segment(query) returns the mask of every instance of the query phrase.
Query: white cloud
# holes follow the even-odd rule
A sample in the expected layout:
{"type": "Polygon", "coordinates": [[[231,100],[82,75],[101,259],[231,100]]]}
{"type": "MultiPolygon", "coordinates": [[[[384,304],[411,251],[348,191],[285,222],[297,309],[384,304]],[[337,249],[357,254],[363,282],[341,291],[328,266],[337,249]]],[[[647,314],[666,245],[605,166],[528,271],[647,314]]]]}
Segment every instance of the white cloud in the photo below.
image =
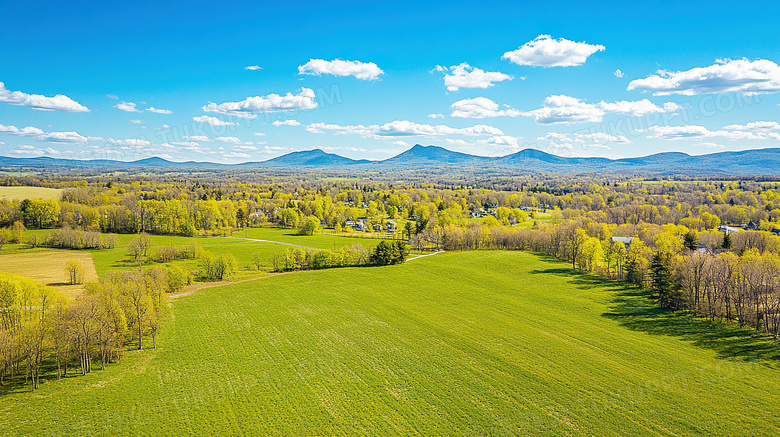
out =
{"type": "Polygon", "coordinates": [[[106,97],[114,100],[118,100],[118,96],[111,94],[105,94],[106,97]]]}
{"type": "Polygon", "coordinates": [[[602,101],[598,106],[605,111],[628,114],[637,116],[641,116],[650,113],[672,112],[680,109],[680,106],[672,102],[665,102],[662,108],[654,104],[647,99],[636,101],[625,101],[625,100],[612,103],[602,101]]]}
{"type": "Polygon", "coordinates": [[[275,121],[271,124],[274,126],[278,126],[276,127],[283,126],[300,126],[300,122],[296,120],[290,119],[283,121],[275,121]]]}
{"type": "Polygon", "coordinates": [[[752,129],[745,125],[734,125],[728,126],[720,130],[712,131],[703,126],[695,125],[688,125],[684,126],[654,126],[647,129],[648,137],[667,140],[675,140],[695,138],[722,138],[732,140],[780,140],[780,133],[771,131],[771,129],[753,127],[752,129]]]}
{"type": "Polygon", "coordinates": [[[619,69],[616,69],[614,73],[614,77],[615,76],[619,78],[620,78],[624,77],[624,73],[619,69]]]}
{"type": "Polygon", "coordinates": [[[183,136],[183,139],[185,139],[193,141],[199,141],[208,142],[212,140],[208,137],[204,135],[194,135],[192,136],[183,136]]]}
{"type": "Polygon", "coordinates": [[[249,70],[253,71],[260,70],[263,68],[257,65],[250,65],[252,66],[247,66],[246,65],[245,70],[249,70]]]}
{"type": "Polygon", "coordinates": [[[46,151],[42,149],[38,148],[28,145],[19,145],[16,150],[11,150],[10,153],[17,155],[40,156],[46,155],[46,151]]]}
{"type": "Polygon", "coordinates": [[[314,91],[308,88],[301,88],[296,96],[290,93],[283,96],[276,94],[270,94],[266,96],[259,96],[251,97],[239,102],[227,102],[220,104],[210,103],[202,108],[205,111],[251,119],[258,118],[255,113],[264,112],[279,112],[284,111],[307,110],[315,109],[318,105],[314,91]]]}
{"type": "Polygon", "coordinates": [[[198,116],[191,118],[196,122],[201,123],[205,123],[212,126],[234,126],[239,124],[237,123],[229,122],[221,120],[219,118],[211,116],[204,115],[202,116],[198,116]]]}
{"type": "Polygon", "coordinates": [[[375,63],[371,62],[366,63],[359,61],[346,61],[337,59],[332,61],[327,61],[323,59],[311,59],[307,63],[298,67],[299,74],[319,75],[324,74],[328,74],[338,76],[352,76],[362,80],[376,80],[380,75],[384,73],[375,63]]]}
{"type": "Polygon", "coordinates": [[[85,137],[73,131],[67,132],[45,132],[38,128],[29,126],[20,129],[14,126],[7,126],[0,124],[0,132],[4,132],[20,136],[30,137],[42,141],[61,143],[84,143],[91,140],[103,140],[99,137],[85,137]]]}
{"type": "Polygon", "coordinates": [[[393,144],[398,145],[404,147],[408,147],[411,145],[405,141],[401,140],[397,140],[399,141],[394,141],[393,144]]]}
{"type": "Polygon", "coordinates": [[[521,115],[531,117],[539,124],[545,125],[550,124],[568,124],[592,122],[600,122],[604,115],[604,111],[595,105],[591,104],[585,103],[576,98],[563,95],[553,95],[545,98],[543,107],[535,110],[521,113],[521,115]]]}
{"type": "Polygon", "coordinates": [[[223,136],[215,138],[215,141],[218,141],[228,143],[240,144],[242,142],[239,138],[231,136],[223,136]]]}
{"type": "Polygon", "coordinates": [[[573,141],[568,135],[555,132],[548,132],[545,136],[537,137],[537,140],[544,141],[551,145],[555,146],[559,148],[572,149],[573,147],[572,145],[573,141]]]}
{"type": "Polygon", "coordinates": [[[745,59],[739,60],[717,60],[715,64],[707,67],[698,67],[685,71],[673,72],[661,70],[647,78],[634,80],[629,83],[627,90],[639,89],[652,92],[656,95],[668,95],[672,94],[691,95],[732,92],[741,92],[749,95],[754,94],[775,93],[780,91],[780,66],[769,60],[761,60],[749,61],[745,59]]]}
{"type": "Polygon", "coordinates": [[[130,119],[129,121],[134,124],[142,124],[143,122],[142,120],[138,119],[130,119]]]}
{"type": "Polygon", "coordinates": [[[160,109],[152,107],[151,107],[144,109],[147,111],[160,114],[173,114],[173,111],[164,109],[160,109]]]}
{"type": "Polygon", "coordinates": [[[0,102],[5,102],[13,105],[26,106],[36,110],[52,111],[55,110],[71,112],[89,112],[89,109],[70,98],[64,95],[58,94],[53,97],[48,97],[36,94],[29,94],[18,91],[11,91],[5,88],[4,82],[0,82],[0,102]]]}
{"type": "Polygon", "coordinates": [[[506,135],[502,135],[500,136],[496,136],[483,140],[478,140],[477,143],[481,145],[497,146],[503,149],[515,150],[519,148],[519,137],[508,136],[506,135]]]}
{"type": "Polygon", "coordinates": [[[107,138],[108,143],[115,145],[133,147],[148,147],[153,146],[151,142],[145,139],[139,138],[126,139],[122,140],[116,140],[111,138],[107,138]]]}
{"type": "Polygon", "coordinates": [[[252,156],[248,154],[241,152],[234,152],[236,151],[225,154],[222,154],[223,158],[249,158],[252,156]]]}
{"type": "Polygon", "coordinates": [[[445,74],[444,81],[445,85],[449,91],[456,91],[460,88],[480,88],[485,89],[494,85],[494,82],[499,82],[507,80],[512,80],[513,76],[498,72],[486,72],[480,68],[473,67],[466,63],[450,67],[436,66],[436,71],[445,72],[449,70],[449,74],[445,74]]]}
{"type": "Polygon", "coordinates": [[[136,108],[136,103],[123,101],[114,106],[114,107],[123,111],[140,113],[141,111],[137,109],[136,108]]]}
{"type": "Polygon", "coordinates": [[[264,136],[267,134],[260,132],[254,132],[253,135],[258,136],[264,136]]]}
{"type": "Polygon", "coordinates": [[[252,145],[237,145],[233,147],[236,150],[242,150],[253,151],[257,150],[257,147],[252,145]]]}
{"type": "Polygon", "coordinates": [[[189,148],[198,147],[202,147],[198,142],[194,141],[179,141],[175,142],[170,143],[173,145],[185,147],[189,148]]]}
{"type": "Polygon", "coordinates": [[[591,148],[595,148],[610,149],[606,144],[612,143],[621,144],[630,144],[631,142],[628,138],[622,135],[614,135],[601,132],[593,132],[585,134],[577,133],[574,134],[575,140],[584,149],[591,148]]]}
{"type": "Polygon", "coordinates": [[[397,137],[408,136],[429,136],[452,135],[479,136],[499,136],[504,134],[500,129],[491,126],[483,125],[477,125],[465,128],[455,128],[444,125],[436,125],[420,124],[405,120],[397,120],[381,125],[362,126],[364,125],[342,126],[333,124],[317,123],[311,124],[307,126],[306,131],[313,133],[322,133],[326,130],[334,131],[336,135],[353,134],[360,135],[367,138],[397,137]]]}
{"type": "Polygon", "coordinates": [[[434,113],[432,113],[428,115],[428,118],[435,119],[439,118],[443,119],[446,117],[442,114],[434,113]]]}
{"type": "Polygon", "coordinates": [[[737,124],[725,126],[723,129],[727,130],[748,131],[761,131],[776,130],[780,130],[780,123],[773,121],[761,121],[757,122],[750,122],[745,125],[739,125],[737,124]]]}
{"type": "Polygon", "coordinates": [[[557,40],[552,39],[550,35],[540,35],[532,41],[527,42],[516,50],[507,52],[503,56],[504,59],[508,59],[512,62],[519,65],[550,67],[560,66],[565,67],[582,65],[589,56],[596,52],[605,50],[604,45],[593,45],[582,42],[576,42],[568,40],[562,38],[557,40]]]}
{"type": "Polygon", "coordinates": [[[483,97],[478,97],[471,99],[464,99],[453,103],[451,107],[453,111],[449,116],[457,118],[480,118],[506,116],[513,117],[521,115],[521,111],[511,108],[500,110],[498,104],[487,98],[483,97]]]}

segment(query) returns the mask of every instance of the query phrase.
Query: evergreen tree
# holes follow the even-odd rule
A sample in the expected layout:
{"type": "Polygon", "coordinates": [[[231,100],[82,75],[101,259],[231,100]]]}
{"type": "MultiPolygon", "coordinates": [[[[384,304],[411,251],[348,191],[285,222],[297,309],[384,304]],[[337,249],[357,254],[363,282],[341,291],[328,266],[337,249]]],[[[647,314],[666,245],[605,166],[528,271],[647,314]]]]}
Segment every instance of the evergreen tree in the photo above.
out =
{"type": "Polygon", "coordinates": [[[726,250],[730,250],[732,247],[732,240],[729,233],[725,231],[723,241],[721,247],[726,250]]]}
{"type": "Polygon", "coordinates": [[[670,261],[670,255],[666,253],[658,252],[653,255],[653,257],[650,268],[653,292],[657,294],[660,305],[667,308],[676,309],[679,307],[680,300],[678,291],[676,289],[670,261]]]}
{"type": "Polygon", "coordinates": [[[693,231],[689,231],[689,232],[685,234],[683,244],[686,249],[693,251],[697,249],[698,249],[698,243],[696,234],[693,231]]]}

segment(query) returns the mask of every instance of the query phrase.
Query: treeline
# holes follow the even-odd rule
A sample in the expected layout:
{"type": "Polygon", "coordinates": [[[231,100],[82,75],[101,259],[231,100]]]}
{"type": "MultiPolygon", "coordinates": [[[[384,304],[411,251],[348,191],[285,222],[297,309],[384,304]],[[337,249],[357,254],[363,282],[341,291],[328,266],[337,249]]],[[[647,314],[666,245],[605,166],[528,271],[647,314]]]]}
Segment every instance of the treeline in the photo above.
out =
{"type": "Polygon", "coordinates": [[[409,253],[409,247],[406,242],[398,240],[388,242],[383,240],[379,242],[373,251],[367,252],[364,246],[357,244],[337,250],[316,250],[301,248],[290,248],[282,255],[274,255],[272,259],[273,269],[278,272],[301,270],[312,270],[356,266],[384,265],[399,264],[405,261],[409,253]]]}
{"type": "Polygon", "coordinates": [[[153,268],[142,272],[135,270],[110,273],[100,281],[87,284],[85,293],[73,300],[68,300],[52,288],[15,274],[0,273],[0,385],[9,377],[24,375],[24,384],[30,383],[33,390],[39,387],[41,376],[47,371],[54,371],[58,380],[72,372],[87,375],[98,363],[103,370],[107,363],[120,361],[127,348],[144,349],[144,337],[151,337],[152,347],[156,349],[156,338],[162,322],[170,310],[166,293],[170,291],[171,281],[166,268],[153,268]],[[52,368],[44,368],[45,363],[52,368]]]}
{"type": "MultiPolygon", "coordinates": [[[[0,200],[0,227],[11,227],[17,220],[29,228],[69,228],[106,233],[149,233],[179,235],[226,235],[236,229],[270,223],[300,229],[302,233],[315,233],[319,226],[347,230],[349,222],[362,218],[368,230],[392,220],[425,220],[438,227],[453,225],[465,227],[475,215],[504,227],[532,220],[534,211],[553,212],[555,218],[562,221],[584,216],[597,217],[601,222],[615,224],[676,224],[700,231],[726,223],[738,225],[750,223],[764,231],[775,227],[780,217],[780,184],[772,182],[740,181],[654,181],[602,179],[553,178],[537,175],[512,179],[516,185],[494,184],[492,189],[455,185],[414,184],[400,185],[371,181],[324,182],[308,180],[273,183],[237,183],[228,178],[200,181],[173,180],[161,177],[144,181],[72,182],[59,184],[67,187],[59,200],[0,200]]],[[[58,186],[52,180],[47,185],[58,186]]]]}

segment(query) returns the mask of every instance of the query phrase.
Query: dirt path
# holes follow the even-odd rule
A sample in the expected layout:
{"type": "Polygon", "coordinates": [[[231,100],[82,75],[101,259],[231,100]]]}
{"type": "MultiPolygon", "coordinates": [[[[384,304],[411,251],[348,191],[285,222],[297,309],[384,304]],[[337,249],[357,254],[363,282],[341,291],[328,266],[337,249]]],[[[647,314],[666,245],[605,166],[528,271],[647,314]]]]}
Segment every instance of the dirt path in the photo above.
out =
{"type": "Polygon", "coordinates": [[[195,283],[184,287],[183,291],[168,295],[172,298],[177,298],[191,295],[200,290],[218,287],[226,285],[237,284],[260,280],[284,274],[292,273],[290,272],[286,272],[284,273],[274,273],[262,276],[234,281],[223,281],[200,283],[195,283]]]}
{"type": "Polygon", "coordinates": [[[415,256],[415,257],[407,259],[406,262],[410,261],[425,257],[427,257],[439,254],[444,252],[444,250],[440,250],[435,252],[427,254],[415,256]]]}
{"type": "Polygon", "coordinates": [[[240,237],[221,237],[224,238],[228,238],[237,239],[255,242],[260,242],[277,244],[289,246],[291,247],[302,248],[310,250],[318,251],[322,249],[315,248],[299,245],[277,241],[272,240],[256,239],[240,237]]]}

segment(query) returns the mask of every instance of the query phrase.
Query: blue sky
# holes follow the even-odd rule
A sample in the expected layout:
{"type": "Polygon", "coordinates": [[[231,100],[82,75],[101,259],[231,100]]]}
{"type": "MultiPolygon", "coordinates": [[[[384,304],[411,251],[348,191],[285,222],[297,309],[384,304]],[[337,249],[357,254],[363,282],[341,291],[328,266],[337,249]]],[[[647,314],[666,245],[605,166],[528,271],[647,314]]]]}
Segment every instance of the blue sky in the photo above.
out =
{"type": "Polygon", "coordinates": [[[531,147],[564,156],[632,157],[667,151],[695,154],[780,146],[780,5],[776,2],[657,2],[647,5],[624,2],[528,2],[327,2],[233,3],[191,2],[186,5],[139,1],[126,5],[27,1],[1,3],[0,36],[0,156],[133,160],[156,155],[176,161],[244,162],[265,160],[291,151],[317,148],[355,158],[385,159],[419,143],[481,155],[504,155],[531,147]]]}

